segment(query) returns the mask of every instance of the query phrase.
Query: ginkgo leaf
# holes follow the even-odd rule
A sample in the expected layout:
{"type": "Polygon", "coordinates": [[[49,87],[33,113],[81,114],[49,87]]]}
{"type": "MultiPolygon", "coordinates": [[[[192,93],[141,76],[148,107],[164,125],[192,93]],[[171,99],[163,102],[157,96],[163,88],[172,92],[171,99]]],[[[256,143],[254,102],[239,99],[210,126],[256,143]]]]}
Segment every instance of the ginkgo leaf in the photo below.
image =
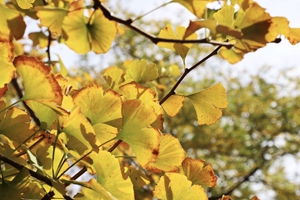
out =
{"type": "Polygon", "coordinates": [[[168,199],[177,200],[208,200],[208,198],[204,189],[199,185],[192,185],[192,182],[187,179],[187,177],[182,174],[174,173],[165,173],[165,175],[161,177],[157,185],[156,185],[153,193],[156,198],[163,200],[170,200],[168,199]]]}
{"type": "Polygon", "coordinates": [[[218,51],[220,52],[218,52],[221,57],[225,59],[230,63],[232,64],[236,63],[241,60],[243,59],[243,55],[245,54],[241,53],[238,53],[231,48],[232,49],[228,49],[224,47],[223,49],[223,47],[218,51]]]}
{"type": "MultiPolygon", "coordinates": [[[[63,36],[65,40],[66,45],[70,47],[70,48],[78,53],[83,54],[88,53],[91,49],[96,53],[104,53],[109,50],[112,43],[116,36],[117,32],[116,23],[107,19],[99,9],[95,10],[93,14],[88,18],[84,16],[84,9],[79,9],[70,12],[69,11],[67,15],[64,19],[62,29],[63,27],[63,36]]],[[[78,1],[82,3],[83,5],[82,1],[78,1]]]]}
{"type": "Polygon", "coordinates": [[[82,112],[90,121],[92,125],[99,123],[108,123],[112,121],[118,120],[122,118],[121,110],[122,106],[122,103],[120,95],[114,91],[109,89],[105,93],[102,86],[91,85],[83,88],[79,91],[73,96],[74,102],[76,105],[80,106],[82,112]]]}
{"type": "MultiPolygon", "coordinates": [[[[76,106],[71,110],[70,115],[60,116],[59,117],[59,123],[61,131],[65,132],[69,137],[68,146],[68,148],[73,149],[74,149],[80,154],[84,153],[84,152],[92,149],[93,150],[97,152],[98,152],[98,141],[97,141],[95,132],[92,126],[85,116],[81,113],[80,107],[76,106]]],[[[64,98],[64,101],[69,103],[67,104],[71,104],[72,98],[69,96],[64,98]]]]}
{"type": "Polygon", "coordinates": [[[176,116],[183,105],[185,98],[185,97],[181,95],[178,95],[174,94],[176,95],[172,95],[161,105],[166,113],[168,114],[168,116],[172,117],[176,116]]]}
{"type": "Polygon", "coordinates": [[[290,43],[294,45],[300,42],[300,28],[292,28],[291,27],[290,32],[288,36],[288,40],[290,41],[290,43]]]}
{"type": "MultiPolygon", "coordinates": [[[[182,44],[180,43],[175,43],[159,42],[157,45],[161,47],[167,48],[179,54],[185,63],[185,58],[189,50],[193,44],[191,43],[182,44]]],[[[169,24],[162,30],[161,30],[158,36],[158,37],[170,39],[183,39],[186,31],[186,28],[182,26],[177,26],[176,30],[176,34],[173,30],[172,26],[169,24]]],[[[190,37],[184,38],[187,40],[197,39],[197,34],[194,33],[189,36],[190,37]]]]}
{"type": "Polygon", "coordinates": [[[157,117],[156,121],[152,124],[153,127],[162,130],[163,128],[163,111],[159,104],[159,102],[156,96],[156,92],[155,92],[149,88],[143,86],[135,82],[132,82],[127,84],[120,87],[120,91],[124,98],[124,99],[129,100],[139,99],[140,100],[145,104],[149,105],[153,108],[155,113],[156,113],[157,117]]]}
{"type": "Polygon", "coordinates": [[[88,181],[90,182],[85,183],[85,187],[82,187],[81,192],[75,195],[75,199],[82,200],[99,200],[97,199],[104,200],[113,200],[112,196],[93,178],[88,181]]]}
{"type": "Polygon", "coordinates": [[[80,107],[83,114],[90,122],[94,129],[98,140],[101,144],[113,138],[117,135],[118,129],[112,125],[114,125],[121,128],[122,115],[121,113],[122,103],[121,98],[119,94],[110,89],[105,92],[101,86],[91,85],[93,86],[88,86],[83,88],[79,91],[73,96],[74,103],[80,107]]]}
{"type": "Polygon", "coordinates": [[[27,104],[35,113],[39,118],[40,122],[46,124],[42,126],[50,127],[55,119],[56,112],[64,115],[69,113],[61,107],[62,99],[62,91],[60,86],[54,76],[51,72],[51,68],[38,61],[34,58],[23,56],[19,56],[14,60],[14,64],[16,68],[18,73],[22,78],[25,92],[23,98],[27,104]]]}
{"type": "Polygon", "coordinates": [[[11,36],[18,40],[19,39],[23,37],[25,31],[26,25],[23,19],[23,16],[16,10],[5,7],[5,5],[1,3],[0,6],[0,25],[1,29],[0,30],[0,34],[2,39],[12,39],[11,36]]]}
{"type": "Polygon", "coordinates": [[[202,18],[203,15],[206,9],[206,4],[214,0],[211,0],[180,0],[174,0],[171,2],[175,2],[179,3],[185,7],[198,18],[202,18]]]}
{"type": "Polygon", "coordinates": [[[124,81],[123,76],[124,73],[123,70],[118,67],[109,67],[102,72],[103,76],[103,77],[111,89],[118,91],[119,89],[120,84],[124,81]]]}
{"type": "Polygon", "coordinates": [[[126,79],[124,80],[135,81],[141,83],[153,80],[157,78],[158,76],[158,69],[154,63],[150,63],[148,64],[146,60],[143,59],[139,61],[137,60],[133,61],[127,68],[126,74],[124,78],[126,79]]]}
{"type": "Polygon", "coordinates": [[[12,63],[12,61],[14,57],[13,48],[13,44],[6,39],[4,39],[0,38],[0,88],[4,88],[5,85],[11,81],[14,76],[14,73],[16,70],[12,63]]]}
{"type": "Polygon", "coordinates": [[[234,17],[233,17],[235,12],[234,7],[229,5],[224,5],[220,10],[213,15],[213,16],[218,22],[218,24],[226,26],[233,27],[233,26],[235,22],[234,17]]]}
{"type": "MultiPolygon", "coordinates": [[[[33,134],[33,130],[29,128],[31,124],[31,119],[29,115],[24,111],[16,107],[11,107],[13,108],[8,109],[6,113],[1,111],[0,116],[0,133],[1,133],[9,138],[18,145],[22,144],[25,140],[33,134]]],[[[0,101],[0,110],[2,110],[5,108],[5,104],[2,99],[0,101]]]]}
{"type": "Polygon", "coordinates": [[[32,7],[32,4],[36,1],[34,0],[16,0],[19,7],[23,9],[28,9],[32,7]]]}
{"type": "Polygon", "coordinates": [[[62,31],[63,20],[67,14],[67,10],[62,8],[52,7],[48,6],[45,6],[41,7],[35,7],[35,10],[39,10],[37,12],[37,16],[39,17],[42,26],[48,27],[51,32],[51,34],[58,35],[60,35],[62,31]]]}
{"type": "Polygon", "coordinates": [[[221,108],[226,108],[228,103],[227,101],[226,94],[226,90],[220,83],[208,88],[194,94],[187,96],[192,102],[196,111],[197,116],[199,125],[206,124],[211,124],[216,122],[221,116],[222,115],[221,108]]]}
{"type": "Polygon", "coordinates": [[[120,132],[117,136],[117,138],[122,140],[129,144],[133,151],[136,156],[136,158],[142,167],[145,167],[149,162],[154,162],[158,155],[159,150],[160,134],[156,129],[149,127],[152,123],[156,120],[157,116],[151,106],[145,104],[140,100],[134,99],[136,100],[128,100],[123,103],[122,111],[123,119],[123,124],[122,128],[120,132]]]}
{"type": "Polygon", "coordinates": [[[125,199],[123,200],[130,199],[134,199],[134,197],[133,186],[129,177],[122,171],[120,170],[122,169],[119,162],[117,158],[116,158],[110,153],[106,151],[98,151],[100,152],[96,155],[92,155],[94,163],[93,164],[97,174],[97,182],[104,188],[114,197],[117,199],[125,199]]]}
{"type": "Polygon", "coordinates": [[[28,35],[29,37],[33,42],[33,46],[35,46],[39,45],[40,48],[44,48],[47,47],[48,43],[48,38],[42,31],[40,32],[32,32],[28,35]]]}
{"type": "Polygon", "coordinates": [[[212,167],[211,164],[209,164],[205,166],[205,161],[201,160],[198,160],[187,157],[184,160],[182,163],[182,167],[187,178],[194,184],[198,184],[209,187],[213,187],[216,186],[217,182],[217,178],[215,175],[212,167]]]}
{"type": "Polygon", "coordinates": [[[159,154],[155,162],[154,163],[150,163],[147,167],[147,169],[152,170],[159,171],[161,170],[165,172],[175,171],[181,164],[184,159],[186,155],[186,153],[180,144],[179,140],[171,135],[170,134],[166,134],[161,137],[161,140],[159,148],[159,154]]]}

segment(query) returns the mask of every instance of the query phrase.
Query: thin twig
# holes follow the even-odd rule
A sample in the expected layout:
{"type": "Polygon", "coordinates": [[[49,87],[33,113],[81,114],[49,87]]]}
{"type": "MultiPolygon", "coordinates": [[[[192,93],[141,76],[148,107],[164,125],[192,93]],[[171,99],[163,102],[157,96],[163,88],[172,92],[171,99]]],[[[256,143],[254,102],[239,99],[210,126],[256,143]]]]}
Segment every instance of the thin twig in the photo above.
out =
{"type": "Polygon", "coordinates": [[[198,66],[214,55],[216,55],[218,51],[222,46],[221,45],[219,46],[213,51],[201,60],[195,64],[191,67],[190,68],[186,68],[184,72],[173,87],[166,96],[161,99],[159,103],[160,103],[160,105],[164,103],[171,95],[175,94],[175,91],[176,89],[179,85],[189,72],[190,72],[198,66]]]}

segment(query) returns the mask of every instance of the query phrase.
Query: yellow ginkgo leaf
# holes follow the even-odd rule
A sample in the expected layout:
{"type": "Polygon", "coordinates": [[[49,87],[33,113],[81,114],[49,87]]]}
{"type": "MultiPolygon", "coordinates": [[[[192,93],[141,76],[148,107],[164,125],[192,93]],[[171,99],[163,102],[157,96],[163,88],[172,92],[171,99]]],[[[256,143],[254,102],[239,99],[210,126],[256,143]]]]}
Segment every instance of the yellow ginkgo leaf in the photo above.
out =
{"type": "Polygon", "coordinates": [[[106,151],[99,151],[98,155],[92,154],[93,162],[94,160],[93,167],[95,168],[97,176],[97,182],[106,190],[116,199],[122,199],[127,200],[134,199],[134,195],[132,182],[131,181],[127,174],[123,172],[119,162],[117,158],[116,158],[110,153],[106,151]]]}
{"type": "Polygon", "coordinates": [[[168,134],[161,136],[161,140],[159,148],[159,153],[158,157],[154,163],[150,163],[147,167],[147,169],[151,170],[168,172],[177,170],[179,166],[180,166],[186,155],[186,153],[182,147],[178,139],[169,134],[168,134]]]}
{"type": "Polygon", "coordinates": [[[214,1],[212,0],[174,0],[171,2],[175,2],[179,3],[185,7],[198,18],[202,18],[203,15],[206,9],[207,2],[208,3],[214,1]]]}
{"type": "Polygon", "coordinates": [[[217,182],[217,177],[216,177],[212,168],[211,164],[204,166],[205,162],[206,161],[200,160],[198,160],[187,157],[184,160],[182,163],[182,167],[187,178],[194,184],[199,184],[203,186],[212,187],[216,186],[217,182]]]}
{"type": "Polygon", "coordinates": [[[53,7],[43,6],[45,7],[38,7],[34,8],[39,11],[37,11],[37,16],[39,17],[42,26],[48,27],[51,32],[51,34],[58,35],[60,35],[62,31],[63,20],[67,14],[67,10],[66,9],[53,7]]]}
{"type": "Polygon", "coordinates": [[[288,36],[288,40],[290,41],[290,43],[294,45],[300,42],[300,28],[292,28],[291,27],[290,32],[288,36]]]}
{"type": "Polygon", "coordinates": [[[208,200],[208,198],[204,189],[199,185],[192,185],[192,182],[187,179],[187,177],[182,174],[174,173],[165,173],[160,179],[157,185],[156,185],[153,193],[156,198],[163,200],[170,200],[168,199],[177,200],[208,200]]]}
{"type": "Polygon", "coordinates": [[[126,74],[124,78],[128,81],[137,81],[135,82],[141,83],[153,80],[157,78],[158,76],[158,69],[154,63],[150,63],[148,64],[146,60],[143,59],[139,61],[137,60],[133,61],[127,68],[126,74]]]}
{"type": "Polygon", "coordinates": [[[13,48],[13,44],[6,39],[4,39],[0,38],[0,88],[4,88],[5,85],[11,81],[14,76],[14,73],[16,70],[13,64],[12,65],[12,61],[14,57],[13,48]]]}
{"type": "Polygon", "coordinates": [[[171,117],[172,117],[176,116],[183,105],[185,98],[184,96],[180,95],[172,95],[161,105],[166,113],[171,117]]]}
{"type": "Polygon", "coordinates": [[[28,9],[32,7],[32,4],[36,1],[34,0],[16,0],[18,5],[19,5],[20,8],[24,9],[28,9]]]}
{"type": "Polygon", "coordinates": [[[122,128],[120,132],[117,136],[117,138],[122,140],[129,144],[133,151],[136,156],[136,158],[142,167],[145,167],[149,162],[154,162],[158,155],[159,149],[159,145],[161,134],[155,129],[149,126],[158,118],[152,107],[144,103],[140,100],[136,99],[134,100],[128,100],[123,103],[122,109],[123,123],[122,128]]]}
{"type": "Polygon", "coordinates": [[[206,124],[211,124],[216,122],[221,116],[222,115],[221,108],[226,108],[228,103],[227,100],[226,94],[226,90],[223,86],[223,85],[219,83],[209,88],[203,90],[194,94],[187,96],[186,97],[190,99],[192,102],[196,111],[197,116],[199,125],[206,124]]]}
{"type": "Polygon", "coordinates": [[[103,143],[110,139],[114,138],[118,132],[116,127],[121,128],[122,115],[121,113],[122,103],[121,98],[119,94],[110,89],[105,92],[101,86],[91,85],[93,86],[88,86],[83,88],[79,91],[73,96],[74,103],[80,107],[83,114],[90,122],[94,129],[98,139],[100,143],[103,143]]]}
{"type": "Polygon", "coordinates": [[[127,168],[126,173],[130,178],[133,185],[135,189],[139,189],[144,186],[150,183],[149,179],[141,170],[137,169],[133,166],[129,166],[129,168],[127,168]]]}
{"type": "Polygon", "coordinates": [[[66,45],[70,47],[70,48],[78,53],[83,54],[87,53],[92,50],[96,53],[104,53],[108,51],[117,33],[116,23],[107,19],[103,14],[101,10],[97,9],[89,18],[85,17],[84,13],[84,9],[77,9],[79,10],[70,11],[64,19],[62,29],[63,27],[63,36],[65,40],[66,45]]]}
{"type": "Polygon", "coordinates": [[[120,87],[120,91],[124,98],[124,99],[129,100],[139,99],[140,100],[145,104],[146,104],[152,107],[157,116],[157,117],[156,121],[152,124],[152,126],[161,130],[162,130],[163,126],[163,111],[159,104],[159,102],[156,96],[156,92],[155,92],[149,88],[143,86],[135,82],[132,82],[127,84],[120,87]]]}
{"type": "Polygon", "coordinates": [[[103,77],[111,89],[118,91],[119,89],[120,84],[124,81],[123,74],[124,74],[123,70],[118,67],[109,67],[102,72],[103,76],[103,77]]]}
{"type": "Polygon", "coordinates": [[[221,57],[225,59],[230,63],[233,64],[238,62],[243,59],[243,55],[245,54],[242,53],[238,53],[231,48],[232,49],[228,49],[224,47],[222,47],[219,52],[218,52],[221,57]]]}
{"type": "MultiPolygon", "coordinates": [[[[188,52],[192,45],[192,43],[174,43],[164,42],[160,42],[159,41],[158,46],[162,47],[167,48],[179,54],[183,60],[184,62],[188,52]]],[[[182,26],[177,26],[176,30],[176,34],[173,30],[172,26],[169,24],[162,30],[161,30],[158,36],[158,37],[162,38],[173,39],[183,39],[186,31],[186,28],[182,26]]],[[[197,39],[197,34],[194,33],[189,36],[190,37],[184,38],[187,40],[197,39]]]]}

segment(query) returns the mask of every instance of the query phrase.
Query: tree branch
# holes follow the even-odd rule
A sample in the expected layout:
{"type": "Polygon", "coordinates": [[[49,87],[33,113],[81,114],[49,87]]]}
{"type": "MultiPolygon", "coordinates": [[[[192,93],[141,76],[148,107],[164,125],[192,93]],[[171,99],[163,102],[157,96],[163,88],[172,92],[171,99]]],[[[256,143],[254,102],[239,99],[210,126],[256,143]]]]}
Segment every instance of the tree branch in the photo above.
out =
{"type": "Polygon", "coordinates": [[[219,46],[213,51],[201,60],[195,64],[191,67],[190,68],[186,68],[184,72],[173,87],[166,96],[161,99],[159,103],[160,103],[160,105],[164,103],[171,95],[175,94],[175,91],[176,89],[179,85],[189,72],[190,72],[198,66],[207,60],[214,55],[216,55],[218,51],[222,46],[221,45],[219,46]]]}
{"type": "Polygon", "coordinates": [[[217,41],[209,40],[205,38],[203,39],[191,40],[187,40],[173,39],[163,38],[157,37],[145,32],[139,28],[133,25],[133,20],[131,19],[124,20],[113,15],[109,10],[109,9],[104,6],[99,0],[95,0],[95,3],[93,7],[95,10],[99,8],[101,9],[105,17],[108,19],[124,25],[137,32],[150,40],[155,44],[160,43],[158,42],[178,43],[208,43],[208,44],[224,46],[228,48],[231,48],[233,45],[229,43],[225,42],[221,42],[217,41]]]}

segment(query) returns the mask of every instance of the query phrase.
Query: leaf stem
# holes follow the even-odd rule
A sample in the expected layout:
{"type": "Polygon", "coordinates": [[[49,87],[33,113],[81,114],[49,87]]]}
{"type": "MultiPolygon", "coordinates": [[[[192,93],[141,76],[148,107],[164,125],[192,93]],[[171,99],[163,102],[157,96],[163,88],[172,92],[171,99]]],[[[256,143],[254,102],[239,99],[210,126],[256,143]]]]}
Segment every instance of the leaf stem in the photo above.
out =
{"type": "Polygon", "coordinates": [[[175,91],[179,85],[186,76],[189,73],[193,70],[198,66],[207,60],[214,55],[216,55],[218,51],[222,46],[221,45],[216,48],[209,54],[198,62],[191,67],[189,68],[185,68],[184,72],[172,88],[167,95],[162,98],[159,103],[160,105],[164,103],[171,95],[175,94],[175,91]]]}

